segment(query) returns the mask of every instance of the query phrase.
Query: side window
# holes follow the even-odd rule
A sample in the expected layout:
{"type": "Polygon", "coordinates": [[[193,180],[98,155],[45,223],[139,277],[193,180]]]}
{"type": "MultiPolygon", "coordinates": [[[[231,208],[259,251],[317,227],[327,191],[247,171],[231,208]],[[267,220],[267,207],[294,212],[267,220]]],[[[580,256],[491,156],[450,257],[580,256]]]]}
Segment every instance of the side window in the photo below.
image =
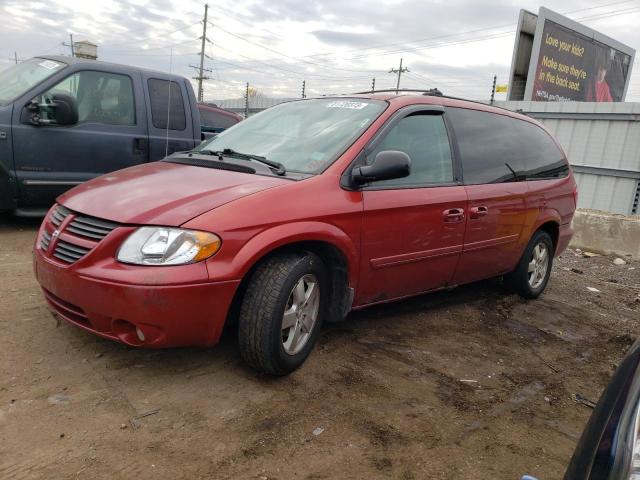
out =
{"type": "Polygon", "coordinates": [[[221,128],[225,129],[239,122],[233,117],[213,111],[208,110],[201,108],[200,110],[201,122],[204,126],[217,128],[221,128]]]}
{"type": "Polygon", "coordinates": [[[238,123],[240,121],[236,118],[228,115],[221,115],[220,118],[220,127],[224,128],[228,128],[238,123]]]}
{"type": "Polygon", "coordinates": [[[522,175],[522,163],[520,157],[521,148],[520,141],[513,125],[516,121],[507,116],[498,114],[463,108],[448,108],[446,114],[451,121],[459,148],[462,162],[464,184],[477,184],[496,183],[516,181],[516,177],[512,170],[522,175]]]}
{"type": "Polygon", "coordinates": [[[148,84],[150,100],[152,123],[155,128],[162,129],[167,129],[167,119],[169,130],[186,130],[186,121],[185,108],[180,85],[173,81],[154,79],[149,79],[148,84]]]}
{"type": "Polygon", "coordinates": [[[95,71],[82,71],[69,76],[53,87],[43,95],[45,101],[55,94],[65,94],[73,97],[76,101],[78,109],[78,123],[97,123],[113,125],[135,125],[135,107],[132,82],[129,76],[95,71]]]}
{"type": "Polygon", "coordinates": [[[429,184],[450,183],[454,181],[451,150],[445,125],[441,115],[425,114],[418,113],[403,118],[387,133],[385,137],[367,157],[367,162],[372,163],[378,153],[387,150],[395,150],[407,153],[411,160],[411,172],[409,176],[404,178],[376,182],[375,186],[420,186],[429,184]]]}
{"type": "Polygon", "coordinates": [[[543,129],[536,125],[522,120],[515,120],[514,125],[521,147],[521,157],[525,175],[527,179],[545,179],[567,177],[569,169],[561,151],[549,135],[543,129]]]}

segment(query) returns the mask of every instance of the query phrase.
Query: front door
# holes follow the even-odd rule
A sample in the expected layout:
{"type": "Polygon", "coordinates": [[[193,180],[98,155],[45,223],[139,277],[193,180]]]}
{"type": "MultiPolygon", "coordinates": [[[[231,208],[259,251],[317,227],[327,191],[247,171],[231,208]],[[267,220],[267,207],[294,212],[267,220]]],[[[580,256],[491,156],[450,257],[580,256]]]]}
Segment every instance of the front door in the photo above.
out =
{"type": "Polygon", "coordinates": [[[36,98],[41,104],[56,94],[65,94],[71,96],[77,104],[78,120],[75,125],[34,125],[30,122],[31,112],[25,108],[16,108],[13,117],[13,134],[14,156],[17,183],[21,206],[37,207],[50,205],[58,195],[71,187],[101,174],[148,161],[148,135],[146,113],[139,79],[123,73],[96,71],[80,71],[72,74],[36,98]]]}
{"type": "Polygon", "coordinates": [[[449,139],[441,110],[417,110],[413,106],[408,114],[396,118],[373,142],[367,153],[367,163],[372,162],[376,154],[385,150],[398,150],[407,153],[411,160],[411,174],[405,178],[377,182],[365,187],[363,192],[364,214],[361,254],[361,275],[355,304],[363,305],[411,295],[446,286],[452,278],[462,249],[466,217],[467,196],[464,187],[458,184],[449,139]]]}

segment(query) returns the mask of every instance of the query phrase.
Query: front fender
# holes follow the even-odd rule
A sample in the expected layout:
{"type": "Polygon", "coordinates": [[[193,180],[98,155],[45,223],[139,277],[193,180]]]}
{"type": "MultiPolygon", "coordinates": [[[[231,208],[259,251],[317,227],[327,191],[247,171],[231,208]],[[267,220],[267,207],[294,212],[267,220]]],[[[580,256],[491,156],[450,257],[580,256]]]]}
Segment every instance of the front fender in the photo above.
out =
{"type": "Polygon", "coordinates": [[[269,253],[281,247],[295,243],[313,241],[324,242],[337,248],[347,260],[349,276],[349,285],[355,286],[358,276],[359,258],[356,246],[352,238],[341,229],[332,224],[314,221],[305,221],[283,224],[269,228],[259,233],[246,242],[234,256],[228,264],[217,263],[214,256],[208,264],[210,278],[217,280],[224,278],[237,280],[242,279],[253,266],[262,258],[269,253]]]}

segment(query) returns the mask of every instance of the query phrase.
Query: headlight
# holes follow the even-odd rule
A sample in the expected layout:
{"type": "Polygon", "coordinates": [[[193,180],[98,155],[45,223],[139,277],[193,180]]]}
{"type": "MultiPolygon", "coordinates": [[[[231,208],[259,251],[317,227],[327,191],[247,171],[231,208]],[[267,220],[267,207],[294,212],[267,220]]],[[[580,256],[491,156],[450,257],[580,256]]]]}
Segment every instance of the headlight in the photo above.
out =
{"type": "Polygon", "coordinates": [[[197,262],[205,259],[216,253],[221,245],[221,239],[213,233],[174,228],[160,227],[141,227],[129,236],[122,245],[117,254],[117,260],[121,262],[142,265],[177,265],[197,262]]]}

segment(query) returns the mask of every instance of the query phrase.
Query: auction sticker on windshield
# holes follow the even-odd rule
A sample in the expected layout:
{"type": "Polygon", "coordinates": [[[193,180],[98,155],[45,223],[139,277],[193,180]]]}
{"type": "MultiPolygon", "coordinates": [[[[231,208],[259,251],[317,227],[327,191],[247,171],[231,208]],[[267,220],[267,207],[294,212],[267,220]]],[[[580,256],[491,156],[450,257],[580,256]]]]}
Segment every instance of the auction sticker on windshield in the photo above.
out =
{"type": "Polygon", "coordinates": [[[369,104],[365,102],[343,101],[334,101],[327,104],[326,108],[339,108],[352,109],[359,110],[364,108],[369,104]]]}
{"type": "Polygon", "coordinates": [[[49,70],[53,70],[60,67],[63,64],[53,61],[49,60],[45,60],[45,61],[39,63],[39,66],[43,67],[49,70]]]}

